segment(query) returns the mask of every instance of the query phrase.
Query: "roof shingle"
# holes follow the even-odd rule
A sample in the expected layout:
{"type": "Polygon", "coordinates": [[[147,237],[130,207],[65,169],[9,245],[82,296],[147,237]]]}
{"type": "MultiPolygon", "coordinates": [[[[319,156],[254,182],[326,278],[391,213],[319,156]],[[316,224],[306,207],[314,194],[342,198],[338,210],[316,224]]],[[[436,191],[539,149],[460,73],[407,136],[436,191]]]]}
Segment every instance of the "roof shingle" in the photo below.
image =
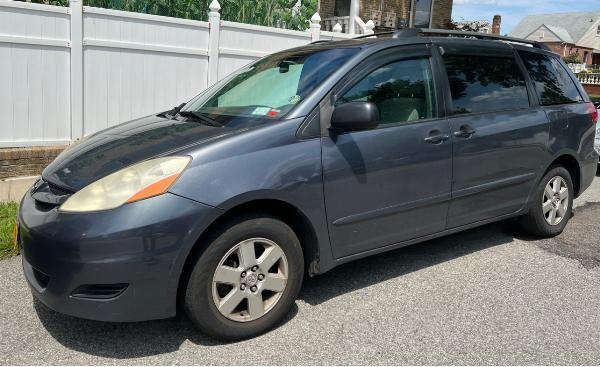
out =
{"type": "Polygon", "coordinates": [[[525,38],[541,26],[544,25],[553,32],[560,38],[567,42],[576,44],[585,34],[600,18],[600,12],[575,12],[571,13],[536,14],[527,16],[510,32],[510,36],[521,38],[525,38]]]}

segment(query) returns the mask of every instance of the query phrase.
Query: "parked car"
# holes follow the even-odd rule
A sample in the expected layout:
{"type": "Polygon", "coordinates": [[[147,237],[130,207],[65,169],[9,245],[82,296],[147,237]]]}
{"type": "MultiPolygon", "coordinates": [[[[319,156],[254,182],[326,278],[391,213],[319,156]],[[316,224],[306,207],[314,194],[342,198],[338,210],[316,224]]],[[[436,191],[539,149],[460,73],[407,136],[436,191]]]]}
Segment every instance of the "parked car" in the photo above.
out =
{"type": "Polygon", "coordinates": [[[90,319],[110,321],[137,321],[173,317],[180,306],[199,329],[216,338],[232,340],[251,337],[271,329],[286,315],[295,301],[305,275],[315,276],[349,261],[516,216],[528,232],[545,238],[561,234],[571,215],[573,200],[592,183],[598,158],[594,150],[594,133],[598,116],[590,99],[559,56],[530,41],[474,34],[424,30],[413,30],[336,42],[320,42],[270,55],[246,66],[182,106],[98,132],[71,146],[48,166],[21,203],[19,218],[24,271],[34,296],[58,312],[90,319]]]}

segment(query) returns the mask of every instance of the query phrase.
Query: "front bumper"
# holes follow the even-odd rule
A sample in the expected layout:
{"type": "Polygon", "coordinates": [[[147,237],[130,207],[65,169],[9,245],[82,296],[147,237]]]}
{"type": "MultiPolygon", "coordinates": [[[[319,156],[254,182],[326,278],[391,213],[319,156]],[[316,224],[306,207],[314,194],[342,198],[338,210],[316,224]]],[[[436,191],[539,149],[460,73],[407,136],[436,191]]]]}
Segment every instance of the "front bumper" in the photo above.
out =
{"type": "Polygon", "coordinates": [[[178,282],[187,255],[203,230],[218,209],[172,194],[165,194],[130,204],[108,211],[89,213],[63,213],[54,208],[43,207],[27,193],[23,199],[19,213],[20,236],[24,272],[34,296],[47,306],[61,313],[83,318],[105,321],[138,321],[171,317],[175,315],[178,282]],[[94,292],[85,293],[91,289],[105,289],[104,298],[93,297],[94,292]],[[120,292],[112,294],[105,291],[117,286],[122,288],[120,292]]]}

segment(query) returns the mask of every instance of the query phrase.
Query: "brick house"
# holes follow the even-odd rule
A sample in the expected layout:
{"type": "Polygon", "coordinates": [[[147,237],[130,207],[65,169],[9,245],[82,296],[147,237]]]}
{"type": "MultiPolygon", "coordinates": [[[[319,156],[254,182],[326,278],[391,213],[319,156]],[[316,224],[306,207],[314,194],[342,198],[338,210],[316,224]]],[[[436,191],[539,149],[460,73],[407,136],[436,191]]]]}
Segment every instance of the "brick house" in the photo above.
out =
{"type": "Polygon", "coordinates": [[[511,36],[537,41],[545,44],[555,52],[564,57],[570,55],[577,54],[582,63],[589,64],[600,64],[600,12],[575,12],[572,13],[538,14],[525,17],[510,33],[511,36]]]}
{"type": "MultiPolygon", "coordinates": [[[[431,28],[446,28],[451,19],[452,7],[452,0],[319,0],[319,13],[324,22],[324,30],[331,30],[337,21],[343,26],[344,32],[349,33],[349,17],[353,12],[365,22],[372,19],[375,24],[375,31],[381,31],[408,27],[431,28]]],[[[354,33],[360,33],[359,29],[354,33]]]]}

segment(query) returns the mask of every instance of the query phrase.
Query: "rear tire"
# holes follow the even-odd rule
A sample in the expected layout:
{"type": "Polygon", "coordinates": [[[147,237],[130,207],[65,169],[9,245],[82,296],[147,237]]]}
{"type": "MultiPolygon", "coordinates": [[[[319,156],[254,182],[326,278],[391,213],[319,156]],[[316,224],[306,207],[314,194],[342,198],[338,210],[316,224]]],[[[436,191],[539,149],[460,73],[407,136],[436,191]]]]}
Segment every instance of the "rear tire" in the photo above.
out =
{"type": "Polygon", "coordinates": [[[520,218],[520,224],[524,230],[534,235],[544,237],[553,237],[559,235],[564,229],[571,217],[574,193],[572,179],[570,174],[563,166],[554,166],[543,177],[535,191],[532,205],[528,213],[520,218]]]}
{"type": "Polygon", "coordinates": [[[300,242],[292,229],[280,220],[266,215],[253,215],[235,219],[225,224],[208,239],[209,244],[204,252],[198,258],[191,272],[185,292],[184,307],[188,316],[197,328],[215,338],[229,341],[250,338],[270,330],[282,320],[293,305],[301,287],[304,271],[304,261],[300,242]]]}

